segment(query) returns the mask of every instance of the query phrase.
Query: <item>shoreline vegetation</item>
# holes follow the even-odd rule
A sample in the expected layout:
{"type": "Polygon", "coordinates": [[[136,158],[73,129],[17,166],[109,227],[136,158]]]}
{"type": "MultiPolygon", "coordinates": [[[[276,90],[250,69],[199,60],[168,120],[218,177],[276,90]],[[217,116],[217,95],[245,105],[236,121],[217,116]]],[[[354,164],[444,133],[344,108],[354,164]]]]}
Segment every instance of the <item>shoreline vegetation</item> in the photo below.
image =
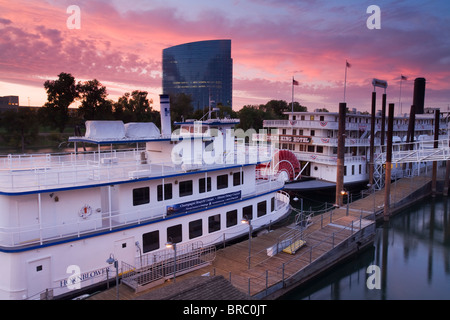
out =
{"type": "MultiPolygon", "coordinates": [[[[62,72],[58,76],[58,80],[47,80],[44,84],[47,94],[47,101],[42,107],[27,107],[23,106],[0,112],[0,154],[33,152],[34,150],[51,149],[55,152],[66,144],[69,136],[84,135],[84,123],[88,120],[121,120],[125,123],[132,122],[152,122],[160,128],[160,112],[153,109],[153,100],[148,98],[148,92],[135,89],[132,93],[127,92],[116,101],[108,99],[107,89],[96,79],[77,83],[71,74],[62,72]],[[77,104],[78,108],[73,108],[73,103],[77,104]]],[[[237,128],[247,130],[251,128],[257,131],[263,128],[263,120],[287,119],[285,112],[292,111],[296,112],[307,111],[307,107],[301,105],[297,102],[289,103],[283,100],[271,100],[264,104],[243,106],[240,110],[234,111],[231,106],[224,105],[219,102],[213,106],[218,117],[238,118],[240,122],[237,128]]],[[[191,95],[181,94],[170,95],[171,117],[172,121],[180,121],[184,119],[200,119],[209,111],[209,106],[195,110],[192,104],[191,95]]],[[[325,109],[320,111],[329,111],[325,109]]]]}

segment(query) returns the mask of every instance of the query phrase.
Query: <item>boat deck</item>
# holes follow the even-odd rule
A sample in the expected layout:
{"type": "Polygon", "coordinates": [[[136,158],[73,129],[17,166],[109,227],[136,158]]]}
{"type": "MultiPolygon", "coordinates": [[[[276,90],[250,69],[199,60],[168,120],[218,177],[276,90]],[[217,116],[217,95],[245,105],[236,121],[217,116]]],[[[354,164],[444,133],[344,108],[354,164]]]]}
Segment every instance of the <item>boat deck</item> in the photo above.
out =
{"type": "Polygon", "coordinates": [[[211,163],[206,163],[201,159],[193,159],[188,164],[171,162],[171,155],[167,154],[167,162],[156,163],[142,157],[144,149],[118,150],[95,152],[60,154],[15,155],[0,156],[0,193],[18,193],[68,188],[79,186],[91,186],[145,178],[149,179],[189,173],[190,172],[207,171],[253,164],[270,161],[269,151],[265,147],[257,148],[240,148],[236,145],[236,152],[224,155],[222,160],[211,163]]]}

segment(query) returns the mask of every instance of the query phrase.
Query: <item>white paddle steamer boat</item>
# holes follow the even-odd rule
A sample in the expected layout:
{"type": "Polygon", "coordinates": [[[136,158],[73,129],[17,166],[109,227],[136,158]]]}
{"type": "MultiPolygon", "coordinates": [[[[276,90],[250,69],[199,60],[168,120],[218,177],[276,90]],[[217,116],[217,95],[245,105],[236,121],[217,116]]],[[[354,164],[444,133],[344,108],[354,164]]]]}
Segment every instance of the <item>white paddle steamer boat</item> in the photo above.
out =
{"type": "MultiPolygon", "coordinates": [[[[137,270],[152,269],[150,282],[156,279],[163,281],[168,275],[169,266],[163,273],[163,264],[174,260],[176,250],[165,248],[168,243],[177,246],[179,259],[195,252],[214,252],[215,245],[248,235],[250,225],[241,223],[243,219],[250,221],[253,230],[268,227],[290,213],[289,197],[282,189],[284,184],[266,172],[261,180],[256,166],[272,160],[273,150],[267,145],[247,146],[231,129],[239,122],[231,119],[209,119],[200,122],[188,121],[178,124],[181,128],[172,134],[168,97],[161,96],[161,131],[152,123],[124,123],[120,121],[87,121],[85,136],[72,137],[68,140],[75,144],[74,152],[69,154],[9,155],[0,157],[0,299],[44,299],[69,295],[114,278],[117,272],[124,282],[127,275],[136,274],[137,270]],[[95,152],[76,152],[81,143],[92,143],[98,146],[95,152]],[[132,144],[137,147],[131,149],[112,148],[119,144],[132,144]]],[[[186,265],[172,266],[172,272],[186,270],[186,265]]],[[[190,260],[203,260],[201,254],[190,260]]]]}

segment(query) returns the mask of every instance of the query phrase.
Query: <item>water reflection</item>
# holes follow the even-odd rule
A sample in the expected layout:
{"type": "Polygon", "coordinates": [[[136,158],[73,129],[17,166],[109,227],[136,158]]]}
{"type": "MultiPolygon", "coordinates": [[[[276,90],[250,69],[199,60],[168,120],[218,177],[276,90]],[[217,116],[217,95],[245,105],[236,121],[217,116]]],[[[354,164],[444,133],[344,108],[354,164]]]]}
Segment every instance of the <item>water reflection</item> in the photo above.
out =
{"type": "Polygon", "coordinates": [[[389,300],[400,299],[450,299],[450,227],[449,198],[430,198],[405,210],[391,219],[388,223],[379,225],[376,231],[374,246],[349,262],[338,267],[318,280],[304,288],[298,288],[284,299],[326,299],[339,300],[354,299],[389,300]],[[370,265],[380,266],[381,278],[380,289],[369,289],[366,282],[371,273],[365,272],[370,265]]]}

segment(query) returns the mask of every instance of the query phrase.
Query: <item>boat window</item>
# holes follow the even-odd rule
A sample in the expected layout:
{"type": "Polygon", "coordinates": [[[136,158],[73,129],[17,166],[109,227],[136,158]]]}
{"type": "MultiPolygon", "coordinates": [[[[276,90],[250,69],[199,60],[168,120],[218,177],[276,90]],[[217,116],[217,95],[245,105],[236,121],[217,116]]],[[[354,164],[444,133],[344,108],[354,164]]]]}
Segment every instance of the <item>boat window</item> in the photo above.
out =
{"type": "Polygon", "coordinates": [[[193,185],[192,180],[187,180],[189,181],[181,181],[179,184],[179,195],[180,197],[192,195],[193,193],[193,185]]]}
{"type": "Polygon", "coordinates": [[[172,184],[170,183],[168,184],[164,184],[164,191],[163,189],[163,185],[158,185],[157,188],[157,200],[159,201],[172,199],[172,184]]]}
{"type": "Polygon", "coordinates": [[[202,236],[202,219],[197,219],[199,220],[191,221],[189,224],[189,239],[191,239],[202,236]]]}
{"type": "Polygon", "coordinates": [[[240,173],[242,172],[236,172],[234,173],[233,174],[233,186],[237,186],[241,184],[243,184],[243,174],[240,173]]]}
{"type": "Polygon", "coordinates": [[[272,197],[271,200],[271,212],[275,211],[275,197],[272,197]]]}
{"type": "Polygon", "coordinates": [[[211,191],[211,177],[207,177],[206,179],[204,178],[199,179],[199,193],[202,193],[211,191]]]}
{"type": "Polygon", "coordinates": [[[180,224],[170,227],[167,228],[167,242],[178,243],[182,241],[182,226],[183,225],[180,224]]]}
{"type": "Polygon", "coordinates": [[[210,216],[208,219],[209,233],[211,233],[220,230],[220,214],[218,214],[216,215],[210,216]]]}
{"type": "Polygon", "coordinates": [[[237,224],[237,210],[233,210],[226,213],[226,227],[230,227],[233,226],[237,224]]]}
{"type": "Polygon", "coordinates": [[[228,175],[226,174],[224,175],[217,176],[217,188],[218,190],[223,189],[228,187],[228,175]]]}
{"type": "Polygon", "coordinates": [[[246,219],[251,220],[253,217],[252,205],[248,206],[247,206],[243,208],[243,219],[246,219]]]}
{"type": "Polygon", "coordinates": [[[150,188],[148,187],[142,187],[144,188],[139,188],[133,189],[133,206],[136,206],[146,204],[150,202],[150,188]]]}
{"type": "Polygon", "coordinates": [[[257,217],[260,217],[266,215],[267,211],[267,208],[266,201],[262,201],[257,204],[257,217]]]}
{"type": "Polygon", "coordinates": [[[142,248],[144,253],[158,249],[159,249],[160,245],[159,236],[159,230],[158,230],[156,231],[155,231],[143,234],[142,239],[143,237],[143,248],[142,248]]]}

